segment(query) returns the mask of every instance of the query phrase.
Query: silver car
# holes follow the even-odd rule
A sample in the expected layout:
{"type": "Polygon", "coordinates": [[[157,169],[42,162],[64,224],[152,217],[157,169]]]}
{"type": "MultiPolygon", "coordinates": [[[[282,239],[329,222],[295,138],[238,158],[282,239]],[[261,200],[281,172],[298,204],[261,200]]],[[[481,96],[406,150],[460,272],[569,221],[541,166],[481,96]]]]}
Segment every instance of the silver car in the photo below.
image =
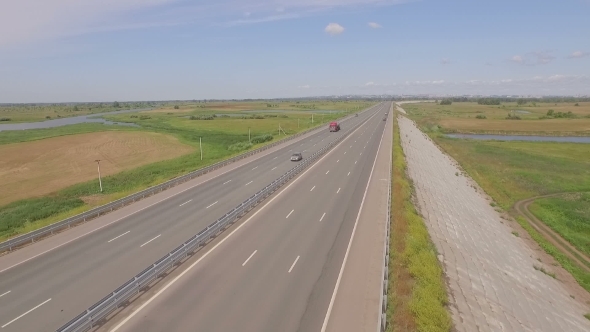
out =
{"type": "Polygon", "coordinates": [[[293,153],[290,159],[292,161],[299,161],[303,159],[302,154],[298,152],[294,153],[293,153]]]}

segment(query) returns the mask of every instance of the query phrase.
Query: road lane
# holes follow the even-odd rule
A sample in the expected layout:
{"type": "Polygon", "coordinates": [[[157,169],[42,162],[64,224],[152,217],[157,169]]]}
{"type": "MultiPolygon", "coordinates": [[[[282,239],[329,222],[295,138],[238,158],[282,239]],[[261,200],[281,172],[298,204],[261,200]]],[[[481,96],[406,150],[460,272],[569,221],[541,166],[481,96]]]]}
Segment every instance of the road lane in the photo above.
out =
{"type": "MultiPolygon", "coordinates": [[[[367,156],[354,165],[352,157],[343,159],[340,152],[348,146],[341,145],[279,196],[266,208],[213,251],[176,283],[170,286],[156,298],[142,298],[112,320],[104,329],[112,328],[125,317],[145,303],[149,303],[117,331],[179,331],[192,330],[215,331],[320,331],[330,299],[372,166],[381,135],[375,135],[375,139],[371,139],[367,147],[367,156]],[[255,260],[247,261],[247,255],[255,251],[255,260]],[[328,175],[324,174],[328,169],[333,171],[328,175]],[[342,189],[339,195],[335,194],[338,188],[342,189]],[[316,186],[312,193],[309,188],[316,186]],[[352,176],[346,175],[352,171],[352,176]]],[[[366,125],[371,132],[382,132],[384,127],[381,117],[376,117],[366,125]]]]}
{"type": "MultiPolygon", "coordinates": [[[[219,177],[130,216],[123,222],[115,223],[84,238],[54,250],[44,255],[0,273],[0,289],[10,289],[15,296],[8,306],[0,306],[0,325],[25,312],[47,298],[53,298],[50,304],[40,308],[31,314],[35,318],[20,320],[6,327],[6,331],[38,330],[58,327],[101,298],[153,262],[260,189],[295,165],[287,159],[291,155],[283,150],[271,154],[219,177]],[[253,178],[257,180],[247,188],[246,181],[253,178]],[[146,246],[145,242],[156,237],[160,238],[146,246]],[[121,238],[107,242],[123,233],[121,238]],[[274,174],[268,171],[274,166],[274,174]],[[252,169],[255,164],[259,165],[257,169],[252,169]]],[[[325,131],[313,136],[302,144],[306,145],[317,144],[315,152],[343,133],[329,133],[325,131]],[[318,139],[325,140],[322,144],[316,143],[318,139]]],[[[372,115],[372,111],[355,120],[361,121],[372,115]]]]}

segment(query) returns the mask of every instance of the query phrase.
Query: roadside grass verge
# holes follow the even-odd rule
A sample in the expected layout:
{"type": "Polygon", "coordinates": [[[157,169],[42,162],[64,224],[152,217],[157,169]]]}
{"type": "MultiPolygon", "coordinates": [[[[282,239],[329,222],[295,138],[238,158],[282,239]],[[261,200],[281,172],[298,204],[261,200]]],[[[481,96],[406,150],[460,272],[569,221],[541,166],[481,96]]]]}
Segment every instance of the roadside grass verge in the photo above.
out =
{"type": "MultiPolygon", "coordinates": [[[[327,114],[321,119],[316,118],[313,123],[296,117],[280,118],[245,119],[219,118],[210,121],[192,120],[166,114],[154,114],[142,121],[139,117],[131,118],[129,114],[112,116],[116,118],[125,116],[127,121],[139,124],[140,128],[125,128],[125,130],[139,130],[174,135],[180,142],[196,147],[194,152],[172,159],[157,162],[108,176],[102,178],[103,192],[100,194],[98,181],[94,180],[76,184],[43,197],[20,200],[0,207],[0,242],[16,235],[31,231],[114,200],[226,159],[248,150],[257,148],[282,138],[285,134],[292,135],[313,127],[324,126],[328,121],[345,115],[341,114],[327,114]],[[203,160],[200,160],[199,141],[202,137],[203,160]],[[253,143],[259,142],[250,146],[248,134],[250,128],[253,143]],[[279,122],[282,129],[281,136],[277,135],[279,122]],[[241,142],[241,147],[229,149],[241,142]]],[[[59,128],[58,133],[69,135],[84,132],[98,131],[108,126],[94,125],[69,126],[59,128]]],[[[30,134],[23,130],[25,140],[40,139],[54,135],[47,130],[30,134]]],[[[19,141],[19,137],[7,131],[6,141],[19,141]]],[[[0,143],[3,135],[3,131],[0,135],[0,143]]]]}
{"type": "Polygon", "coordinates": [[[410,180],[407,176],[405,158],[400,141],[399,131],[396,118],[394,122],[393,149],[392,205],[392,211],[389,271],[389,284],[387,316],[387,331],[428,331],[437,332],[450,331],[452,327],[451,319],[446,307],[448,303],[448,297],[443,278],[443,272],[436,255],[436,249],[431,241],[426,227],[423,220],[416,210],[412,202],[412,194],[413,188],[410,180]]]}
{"type": "Polygon", "coordinates": [[[575,194],[565,194],[561,196],[542,198],[537,199],[531,205],[529,209],[535,216],[541,220],[579,250],[587,255],[590,255],[590,192],[575,194]]]}

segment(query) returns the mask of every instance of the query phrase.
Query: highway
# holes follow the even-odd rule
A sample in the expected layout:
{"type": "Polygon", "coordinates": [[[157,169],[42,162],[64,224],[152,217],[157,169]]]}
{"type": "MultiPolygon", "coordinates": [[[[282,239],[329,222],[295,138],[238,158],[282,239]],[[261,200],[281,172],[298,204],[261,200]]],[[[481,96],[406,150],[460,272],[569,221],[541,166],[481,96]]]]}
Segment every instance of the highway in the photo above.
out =
{"type": "MultiPolygon", "coordinates": [[[[58,247],[34,258],[15,263],[11,258],[11,254],[0,257],[0,327],[2,331],[49,331],[54,330],[106,295],[159,258],[258,191],[295,165],[288,159],[294,151],[303,152],[304,157],[318,150],[345,132],[350,127],[371,117],[371,123],[381,119],[381,115],[373,116],[389,108],[386,104],[381,104],[344,122],[342,132],[331,133],[326,129],[210,180],[161,202],[137,212],[79,239],[58,247]]],[[[342,156],[341,166],[347,164],[353,153],[351,148],[349,157],[342,156]]],[[[359,155],[358,164],[363,166],[365,158],[359,155]]],[[[339,168],[335,168],[330,172],[332,178],[339,168]]],[[[341,196],[347,195],[343,186],[341,196]]],[[[357,175],[350,174],[352,180],[357,175]]],[[[326,216],[327,220],[336,216],[326,216]]],[[[322,192],[319,186],[316,192],[322,192]]]]}
{"type": "Polygon", "coordinates": [[[384,130],[383,113],[391,106],[387,103],[378,113],[315,164],[284,188],[221,240],[185,263],[188,267],[168,277],[161,286],[141,298],[116,316],[102,328],[106,331],[253,331],[321,331],[347,247],[374,164],[384,130]]]}

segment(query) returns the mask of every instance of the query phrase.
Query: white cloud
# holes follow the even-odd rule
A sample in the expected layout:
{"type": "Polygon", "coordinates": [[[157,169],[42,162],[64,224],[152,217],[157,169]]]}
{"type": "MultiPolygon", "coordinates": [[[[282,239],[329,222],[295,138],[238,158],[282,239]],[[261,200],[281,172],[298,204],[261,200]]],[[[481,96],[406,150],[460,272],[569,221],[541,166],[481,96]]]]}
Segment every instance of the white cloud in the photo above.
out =
{"type": "Polygon", "coordinates": [[[368,26],[375,29],[383,27],[379,24],[374,22],[370,22],[369,21],[368,26]]]}
{"type": "Polygon", "coordinates": [[[303,86],[298,86],[298,88],[303,89],[309,89],[310,87],[310,85],[301,85],[303,86]]]}
{"type": "Polygon", "coordinates": [[[516,63],[522,64],[524,63],[524,59],[523,57],[519,55],[514,55],[516,56],[513,56],[510,60],[516,63]]]}
{"type": "Polygon", "coordinates": [[[373,86],[377,85],[373,82],[371,81],[369,82],[368,82],[364,85],[367,86],[373,86]]]}
{"type": "Polygon", "coordinates": [[[443,58],[440,63],[443,65],[446,65],[451,63],[451,61],[447,58],[443,58]]]}
{"type": "Polygon", "coordinates": [[[576,51],[572,53],[568,58],[581,58],[586,57],[590,55],[590,52],[578,51],[576,51]]]}
{"type": "Polygon", "coordinates": [[[534,52],[530,52],[525,55],[526,56],[516,55],[510,58],[510,62],[511,61],[518,64],[530,66],[540,65],[544,65],[551,62],[556,58],[553,56],[551,51],[536,51],[534,52]]]}
{"type": "Polygon", "coordinates": [[[330,23],[326,26],[325,31],[326,32],[331,35],[336,35],[340,34],[344,32],[345,28],[340,25],[337,23],[330,23]]]}

